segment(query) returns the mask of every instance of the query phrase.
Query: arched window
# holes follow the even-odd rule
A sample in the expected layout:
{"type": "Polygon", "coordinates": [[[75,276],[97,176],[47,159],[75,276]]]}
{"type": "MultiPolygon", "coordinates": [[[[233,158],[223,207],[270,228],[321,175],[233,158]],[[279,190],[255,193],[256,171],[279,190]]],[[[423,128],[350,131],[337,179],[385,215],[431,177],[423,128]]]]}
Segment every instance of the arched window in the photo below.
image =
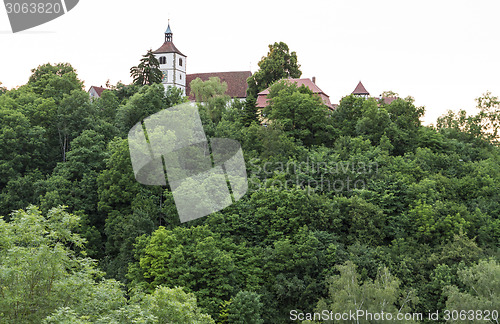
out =
{"type": "Polygon", "coordinates": [[[179,58],[179,66],[182,66],[183,62],[182,63],[182,58],[179,58]]]}
{"type": "Polygon", "coordinates": [[[166,64],[166,57],[162,56],[161,58],[160,56],[159,63],[162,64],[166,64]]]}

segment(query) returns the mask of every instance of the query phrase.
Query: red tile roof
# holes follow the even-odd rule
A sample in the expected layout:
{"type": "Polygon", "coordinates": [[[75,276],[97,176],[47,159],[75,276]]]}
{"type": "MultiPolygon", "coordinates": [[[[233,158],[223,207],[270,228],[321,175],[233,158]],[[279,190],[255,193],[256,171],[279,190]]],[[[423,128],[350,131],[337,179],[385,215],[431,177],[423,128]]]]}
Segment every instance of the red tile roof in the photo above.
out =
{"type": "Polygon", "coordinates": [[[398,99],[398,97],[382,97],[381,100],[382,98],[382,103],[387,105],[391,104],[394,100],[398,99]]]}
{"type": "Polygon", "coordinates": [[[247,81],[246,83],[247,78],[251,76],[251,71],[235,71],[231,72],[220,72],[208,73],[186,74],[186,95],[188,95],[190,100],[195,100],[194,96],[191,93],[190,87],[190,83],[197,78],[199,78],[203,81],[207,81],[211,77],[218,77],[222,82],[226,82],[228,86],[226,94],[232,98],[246,98],[246,93],[248,86],[247,81]]]}
{"type": "MultiPolygon", "coordinates": [[[[307,87],[315,94],[320,96],[324,104],[331,109],[335,109],[335,106],[331,104],[330,99],[329,101],[329,96],[324,93],[316,84],[311,81],[311,79],[306,78],[304,79],[287,79],[287,81],[294,83],[299,87],[303,85],[307,87]]],[[[269,95],[269,87],[259,93],[256,104],[257,108],[264,108],[269,104],[267,98],[268,93],[269,95]]]]}
{"type": "Polygon", "coordinates": [[[369,93],[365,88],[361,82],[362,81],[360,81],[352,93],[352,94],[357,95],[369,95],[369,93]]]}
{"type": "Polygon", "coordinates": [[[268,104],[267,94],[265,94],[261,92],[260,94],[259,92],[256,102],[256,107],[258,108],[262,108],[266,107],[269,103],[268,104]]]}
{"type": "Polygon", "coordinates": [[[167,53],[176,53],[185,56],[185,55],[180,52],[175,46],[173,43],[174,42],[169,42],[165,41],[163,45],[160,48],[153,52],[154,54],[167,53]]]}
{"type": "Polygon", "coordinates": [[[90,93],[90,91],[93,87],[95,91],[100,98],[102,93],[105,90],[110,90],[108,89],[103,87],[91,86],[89,90],[90,93]]]}

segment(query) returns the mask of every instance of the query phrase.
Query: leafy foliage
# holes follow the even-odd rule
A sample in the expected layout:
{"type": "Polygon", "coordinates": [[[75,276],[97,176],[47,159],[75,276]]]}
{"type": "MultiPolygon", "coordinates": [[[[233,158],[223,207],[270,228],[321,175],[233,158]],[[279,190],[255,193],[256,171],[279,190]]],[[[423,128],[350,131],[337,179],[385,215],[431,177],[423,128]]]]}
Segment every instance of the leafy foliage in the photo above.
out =
{"type": "Polygon", "coordinates": [[[303,143],[308,146],[310,145],[329,144],[333,128],[329,121],[329,110],[322,102],[319,96],[315,96],[305,85],[298,88],[296,84],[291,84],[286,80],[275,83],[270,89],[269,97],[271,102],[264,110],[262,117],[272,123],[278,123],[284,131],[303,143]]]}
{"type": "Polygon", "coordinates": [[[243,198],[220,212],[181,225],[170,188],[140,185],[134,178],[126,136],[130,128],[145,117],[186,100],[176,88],[165,89],[161,84],[110,85],[100,98],[90,100],[70,64],[43,65],[34,70],[28,84],[0,93],[0,213],[6,216],[0,222],[0,323],[289,323],[291,309],[303,312],[326,309],[428,313],[439,309],[498,308],[498,256],[500,233],[500,152],[497,145],[498,99],[488,93],[478,99],[479,114],[471,117],[460,113],[443,117],[436,128],[420,125],[425,108],[415,106],[412,97],[394,99],[390,104],[350,95],[343,98],[338,108],[331,112],[308,89],[276,80],[301,76],[295,54],[283,43],[275,43],[252,78],[247,102],[227,101],[224,84],[217,79],[193,84],[200,102],[198,108],[207,136],[233,138],[241,143],[247,165],[249,191],[243,198]],[[271,103],[266,111],[267,126],[256,120],[255,93],[270,86],[271,103]]]}
{"type": "Polygon", "coordinates": [[[269,51],[266,56],[261,59],[258,64],[259,70],[250,77],[247,81],[249,88],[246,93],[255,98],[259,92],[267,88],[276,81],[288,78],[298,78],[301,76],[300,65],[298,64],[297,55],[295,52],[290,52],[288,45],[283,42],[277,42],[269,46],[269,51]]]}
{"type": "MultiPolygon", "coordinates": [[[[463,284],[465,289],[463,291],[454,285],[445,287],[445,294],[448,298],[446,302],[447,309],[461,311],[480,310],[498,311],[500,304],[500,266],[496,260],[484,260],[469,268],[463,269],[458,272],[459,281],[463,284]]],[[[494,316],[490,316],[490,322],[494,323],[494,316]]],[[[474,320],[469,320],[461,322],[474,322],[474,320]]]]}

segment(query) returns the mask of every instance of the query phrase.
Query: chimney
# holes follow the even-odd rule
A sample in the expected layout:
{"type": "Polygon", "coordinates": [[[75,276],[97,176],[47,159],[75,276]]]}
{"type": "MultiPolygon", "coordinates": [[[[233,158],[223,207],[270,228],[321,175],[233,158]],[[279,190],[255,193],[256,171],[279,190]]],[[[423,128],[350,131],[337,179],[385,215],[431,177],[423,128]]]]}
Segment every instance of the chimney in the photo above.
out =
{"type": "Polygon", "coordinates": [[[315,85],[316,83],[316,78],[314,75],[312,78],[312,81],[315,85]]]}

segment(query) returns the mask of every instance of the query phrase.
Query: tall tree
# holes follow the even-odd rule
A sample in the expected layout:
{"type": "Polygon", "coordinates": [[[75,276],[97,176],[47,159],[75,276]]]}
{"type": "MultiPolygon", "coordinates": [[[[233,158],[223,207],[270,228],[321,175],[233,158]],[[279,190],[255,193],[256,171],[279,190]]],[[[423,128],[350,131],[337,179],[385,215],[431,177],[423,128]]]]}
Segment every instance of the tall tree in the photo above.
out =
{"type": "Polygon", "coordinates": [[[45,128],[30,125],[28,118],[20,112],[15,110],[5,109],[2,107],[0,110],[0,189],[10,180],[19,176],[30,170],[41,169],[45,160],[43,157],[46,147],[45,128]]]}
{"type": "Polygon", "coordinates": [[[296,52],[290,52],[288,45],[283,42],[276,42],[271,45],[269,45],[269,53],[259,61],[258,65],[260,69],[250,77],[248,78],[247,82],[249,86],[247,94],[256,98],[259,92],[269,87],[275,81],[285,78],[299,78],[301,75],[300,66],[298,63],[296,52]]]}
{"type": "Polygon", "coordinates": [[[159,68],[159,62],[156,58],[150,49],[143,57],[140,61],[139,65],[131,68],[130,71],[134,84],[139,85],[151,85],[155,83],[161,83],[162,78],[162,74],[159,68]]]}
{"type": "Polygon", "coordinates": [[[298,63],[296,52],[290,52],[288,45],[283,42],[276,42],[269,46],[269,51],[265,57],[262,57],[258,64],[259,70],[247,79],[248,86],[247,93],[247,97],[243,113],[242,121],[244,125],[248,126],[253,122],[257,122],[258,120],[256,104],[257,96],[259,92],[267,88],[273,83],[284,78],[299,78],[301,75],[300,66],[298,63]]]}
{"type": "Polygon", "coordinates": [[[34,92],[44,98],[53,98],[57,103],[62,99],[65,94],[69,95],[74,90],[82,90],[83,86],[83,82],[78,79],[75,69],[68,63],[61,63],[53,65],[47,63],[32,70],[32,74],[27,84],[32,87],[34,92]]]}

